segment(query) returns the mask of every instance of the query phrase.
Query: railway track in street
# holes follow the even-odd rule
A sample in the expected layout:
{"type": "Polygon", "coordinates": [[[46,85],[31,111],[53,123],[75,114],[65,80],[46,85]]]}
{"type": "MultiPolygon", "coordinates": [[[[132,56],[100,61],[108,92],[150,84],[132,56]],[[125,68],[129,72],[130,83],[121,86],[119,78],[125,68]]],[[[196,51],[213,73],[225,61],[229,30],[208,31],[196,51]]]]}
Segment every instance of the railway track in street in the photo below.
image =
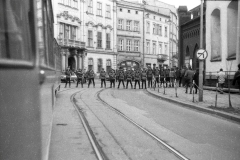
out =
{"type": "MultiPolygon", "coordinates": [[[[76,101],[75,96],[78,95],[83,102],[88,108],[89,106],[84,101],[82,98],[83,93],[84,95],[85,90],[81,90],[76,92],[71,95],[70,100],[72,104],[77,112],[87,134],[89,140],[94,151],[95,155],[98,160],[107,160],[109,159],[105,153],[104,152],[100,144],[94,134],[82,110],[77,104],[77,99],[76,101]]],[[[117,109],[110,105],[101,98],[101,92],[102,92],[107,89],[103,89],[99,91],[96,94],[97,99],[105,106],[112,110],[113,111],[117,114],[122,117],[140,130],[144,132],[147,136],[151,137],[152,139],[158,143],[163,146],[176,157],[181,160],[189,160],[189,159],[174,148],[168,144],[163,140],[152,133],[148,130],[137,123],[123,113],[117,109]]],[[[75,89],[77,88],[73,88],[69,89],[66,89],[59,92],[62,92],[70,90],[75,89]]]]}

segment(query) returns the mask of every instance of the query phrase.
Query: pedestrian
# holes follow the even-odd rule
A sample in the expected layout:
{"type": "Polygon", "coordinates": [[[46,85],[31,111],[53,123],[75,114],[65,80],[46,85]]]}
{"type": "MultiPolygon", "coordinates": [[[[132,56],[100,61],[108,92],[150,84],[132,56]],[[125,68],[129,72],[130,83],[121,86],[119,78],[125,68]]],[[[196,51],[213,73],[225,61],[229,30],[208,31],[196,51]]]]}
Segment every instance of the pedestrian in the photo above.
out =
{"type": "Polygon", "coordinates": [[[193,86],[195,89],[195,94],[197,94],[197,92],[199,84],[199,70],[198,68],[194,74],[193,78],[194,82],[194,86],[193,86]]]}
{"type": "Polygon", "coordinates": [[[172,67],[169,71],[170,83],[170,87],[174,87],[174,85],[175,73],[173,68],[172,67]]]}
{"type": "Polygon", "coordinates": [[[136,69],[134,76],[135,84],[134,85],[134,89],[136,89],[136,84],[138,83],[139,88],[140,90],[140,85],[141,73],[140,69],[136,69]]]}
{"type": "Polygon", "coordinates": [[[143,85],[145,85],[145,90],[146,88],[146,84],[147,76],[147,72],[146,68],[143,68],[142,72],[141,73],[142,89],[143,89],[143,85]]]}
{"type": "Polygon", "coordinates": [[[170,69],[168,68],[167,67],[165,71],[166,81],[166,87],[170,87],[170,69]]]}
{"type": "Polygon", "coordinates": [[[121,82],[122,82],[123,86],[124,89],[125,87],[124,80],[125,76],[124,71],[121,66],[120,69],[118,71],[118,76],[117,74],[118,78],[118,83],[119,81],[118,86],[118,90],[121,82]]]}
{"type": "Polygon", "coordinates": [[[153,73],[155,78],[154,87],[155,88],[156,88],[156,84],[157,84],[159,88],[159,81],[160,75],[160,71],[158,67],[156,67],[153,73]]]}
{"type": "Polygon", "coordinates": [[[84,79],[83,83],[86,83],[87,82],[87,78],[86,69],[84,67],[83,74],[84,79]]]}
{"type": "Polygon", "coordinates": [[[153,71],[151,67],[149,66],[147,70],[147,76],[148,84],[148,88],[150,88],[151,87],[152,89],[152,81],[153,75],[153,71]]]}
{"type": "Polygon", "coordinates": [[[120,68],[116,69],[116,82],[118,82],[119,78],[118,74],[119,75],[118,73],[119,69],[120,68]]]}
{"type": "Polygon", "coordinates": [[[160,81],[161,87],[164,87],[165,79],[165,72],[163,68],[161,68],[160,73],[160,81]]]}
{"type": "Polygon", "coordinates": [[[133,76],[132,71],[129,67],[128,70],[126,72],[126,76],[127,80],[126,89],[128,89],[128,84],[130,83],[131,84],[131,88],[133,88],[132,83],[132,74],[133,76]]]}
{"type": "Polygon", "coordinates": [[[188,87],[190,87],[190,94],[192,94],[192,84],[194,73],[194,72],[190,66],[189,68],[186,72],[184,76],[185,79],[186,91],[185,93],[188,93],[188,87]]]}
{"type": "Polygon", "coordinates": [[[103,86],[103,82],[106,89],[106,73],[103,67],[102,70],[100,72],[101,85],[101,89],[103,86]]]}
{"type": "Polygon", "coordinates": [[[110,88],[114,87],[115,89],[115,82],[116,74],[114,69],[110,69],[108,73],[110,82],[110,88]]]}
{"type": "Polygon", "coordinates": [[[89,80],[88,85],[88,89],[91,83],[92,82],[93,82],[93,86],[95,89],[95,85],[94,78],[95,74],[93,70],[90,68],[89,69],[89,70],[87,74],[88,82],[89,80]]]}
{"type": "Polygon", "coordinates": [[[71,73],[70,66],[68,66],[65,72],[66,78],[65,89],[67,86],[68,81],[69,83],[69,89],[71,86],[71,73]]]}
{"type": "Polygon", "coordinates": [[[220,94],[223,94],[223,89],[225,81],[226,76],[225,73],[224,74],[222,67],[219,72],[217,74],[218,83],[219,87],[220,94]]]}
{"type": "Polygon", "coordinates": [[[239,90],[239,95],[240,93],[240,64],[238,64],[238,71],[235,73],[234,78],[232,84],[235,85],[236,83],[237,82],[239,90]]]}
{"type": "Polygon", "coordinates": [[[181,86],[184,87],[185,87],[185,76],[184,78],[185,74],[185,73],[187,70],[186,66],[184,66],[181,70],[181,86]]]}
{"type": "Polygon", "coordinates": [[[83,79],[84,79],[82,70],[80,68],[76,71],[77,79],[77,83],[76,87],[78,87],[79,82],[80,83],[83,89],[83,79]]]}
{"type": "Polygon", "coordinates": [[[176,84],[180,85],[179,86],[180,88],[181,84],[180,80],[181,78],[181,73],[178,67],[176,67],[175,74],[176,84]]]}

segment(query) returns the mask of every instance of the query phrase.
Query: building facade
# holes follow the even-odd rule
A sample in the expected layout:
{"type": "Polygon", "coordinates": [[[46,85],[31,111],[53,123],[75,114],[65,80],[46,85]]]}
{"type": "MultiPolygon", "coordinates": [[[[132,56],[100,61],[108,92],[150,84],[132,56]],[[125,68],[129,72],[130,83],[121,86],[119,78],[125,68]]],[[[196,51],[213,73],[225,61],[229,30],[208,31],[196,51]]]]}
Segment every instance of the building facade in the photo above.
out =
{"type": "MultiPolygon", "coordinates": [[[[179,66],[181,67],[185,66],[189,68],[190,67],[195,70],[200,67],[199,66],[199,62],[196,56],[197,51],[200,47],[200,5],[188,11],[186,6],[180,6],[178,10],[179,14],[179,24],[180,40],[179,51],[180,49],[179,56],[180,54],[179,61],[179,66]]],[[[206,45],[205,40],[205,13],[204,11],[203,26],[203,47],[204,49],[206,45]]],[[[204,6],[204,10],[205,12],[205,8],[204,6]]]]}
{"type": "Polygon", "coordinates": [[[169,54],[170,50],[169,49],[170,32],[169,31],[169,24],[168,22],[170,17],[169,14],[169,10],[153,6],[145,5],[144,6],[144,15],[145,13],[144,20],[144,63],[146,66],[150,66],[154,68],[156,67],[156,66],[160,68],[165,66],[169,66],[170,65],[169,54]]]}
{"type": "Polygon", "coordinates": [[[118,67],[121,67],[125,69],[144,66],[143,65],[143,29],[143,9],[142,4],[125,1],[117,1],[117,42],[118,50],[117,63],[118,67]]]}
{"type": "Polygon", "coordinates": [[[206,72],[216,72],[221,68],[225,71],[237,71],[237,66],[240,62],[240,12],[239,10],[240,6],[240,2],[232,0],[233,1],[206,1],[206,7],[207,5],[206,14],[206,49],[208,52],[208,56],[206,60],[206,72]]]}
{"type": "Polygon", "coordinates": [[[54,24],[54,36],[57,40],[58,44],[61,46],[62,64],[62,71],[66,69],[69,65],[72,70],[76,70],[78,68],[83,68],[83,62],[85,55],[85,44],[86,43],[81,40],[81,32],[82,28],[81,26],[82,22],[80,19],[80,0],[56,0],[52,1],[53,5],[54,19],[55,19],[54,24]]]}
{"type": "Polygon", "coordinates": [[[101,69],[104,68],[106,72],[111,68],[116,69],[117,50],[116,41],[117,43],[116,34],[116,22],[117,24],[116,15],[116,1],[110,0],[86,0],[81,2],[82,7],[81,10],[82,28],[81,33],[83,36],[83,40],[86,44],[86,51],[87,55],[84,61],[84,68],[88,69],[92,68],[97,75],[99,74],[101,69]]]}

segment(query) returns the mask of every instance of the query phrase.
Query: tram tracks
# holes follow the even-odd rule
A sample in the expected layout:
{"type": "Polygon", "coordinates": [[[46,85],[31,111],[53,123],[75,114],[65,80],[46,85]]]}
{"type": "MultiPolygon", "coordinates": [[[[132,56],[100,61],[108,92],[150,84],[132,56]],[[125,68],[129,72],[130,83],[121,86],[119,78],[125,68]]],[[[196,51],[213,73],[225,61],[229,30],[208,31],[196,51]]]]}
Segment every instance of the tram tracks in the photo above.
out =
{"type": "MultiPolygon", "coordinates": [[[[70,98],[71,102],[76,110],[83,125],[88,137],[96,156],[98,160],[107,160],[108,158],[103,151],[96,138],[85,116],[84,115],[82,108],[79,107],[75,98],[76,95],[79,94],[81,99],[82,94],[84,93],[85,89],[84,90],[78,91],[72,94],[70,98]]],[[[184,156],[184,155],[168,144],[151,132],[134,121],[119,110],[109,104],[101,98],[100,93],[107,89],[102,89],[96,93],[97,99],[103,104],[108,107],[122,117],[128,121],[139,129],[145,133],[154,140],[156,141],[163,146],[178,158],[178,159],[183,160],[189,160],[188,158],[184,156]]],[[[71,89],[67,89],[63,91],[65,91],[75,89],[77,88],[73,88],[71,89]]],[[[85,102],[84,103],[87,105],[85,102]]]]}

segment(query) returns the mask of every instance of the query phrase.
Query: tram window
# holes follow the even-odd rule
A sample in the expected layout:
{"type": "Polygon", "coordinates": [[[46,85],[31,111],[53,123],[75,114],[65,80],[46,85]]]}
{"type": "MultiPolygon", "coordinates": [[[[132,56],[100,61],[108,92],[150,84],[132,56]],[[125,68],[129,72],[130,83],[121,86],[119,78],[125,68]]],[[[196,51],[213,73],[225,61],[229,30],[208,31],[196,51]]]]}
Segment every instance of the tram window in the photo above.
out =
{"type": "Polygon", "coordinates": [[[32,30],[33,22],[29,15],[33,12],[31,10],[32,2],[29,0],[0,0],[0,59],[23,60],[27,61],[31,61],[33,57],[32,53],[33,49],[32,50],[33,44],[32,45],[33,40],[31,38],[33,34],[32,30]]]}

